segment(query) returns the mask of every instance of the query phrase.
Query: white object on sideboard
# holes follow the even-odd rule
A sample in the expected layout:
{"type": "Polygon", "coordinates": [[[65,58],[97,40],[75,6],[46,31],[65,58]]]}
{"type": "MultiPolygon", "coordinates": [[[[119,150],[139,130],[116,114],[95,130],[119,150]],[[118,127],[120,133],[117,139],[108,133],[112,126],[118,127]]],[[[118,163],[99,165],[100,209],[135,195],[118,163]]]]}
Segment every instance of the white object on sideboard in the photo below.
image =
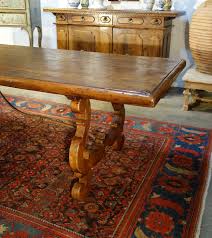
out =
{"type": "Polygon", "coordinates": [[[30,44],[30,46],[33,46],[33,33],[35,28],[37,28],[39,34],[38,43],[39,47],[41,47],[42,35],[41,14],[40,5],[40,1],[38,0],[0,0],[0,27],[20,27],[25,30],[26,30],[29,36],[30,44]]]}
{"type": "Polygon", "coordinates": [[[143,9],[149,11],[151,11],[154,5],[155,1],[156,0],[143,0],[143,9]]]}
{"type": "Polygon", "coordinates": [[[107,7],[104,5],[104,0],[89,0],[89,8],[99,9],[103,9],[107,7]]]}

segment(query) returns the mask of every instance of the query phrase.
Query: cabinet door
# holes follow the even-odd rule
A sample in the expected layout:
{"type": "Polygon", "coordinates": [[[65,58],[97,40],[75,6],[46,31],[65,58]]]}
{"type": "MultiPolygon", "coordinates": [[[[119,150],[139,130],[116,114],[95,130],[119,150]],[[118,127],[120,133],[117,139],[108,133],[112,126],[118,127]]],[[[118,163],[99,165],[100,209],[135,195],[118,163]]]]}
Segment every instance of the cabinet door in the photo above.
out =
{"type": "Polygon", "coordinates": [[[162,57],[163,55],[163,30],[159,30],[149,29],[150,30],[142,29],[124,29],[114,28],[113,31],[113,53],[122,54],[134,55],[139,56],[143,56],[162,57]]]}
{"type": "Polygon", "coordinates": [[[73,26],[69,26],[69,49],[72,50],[80,50],[96,52],[110,53],[112,50],[112,29],[109,27],[105,27],[85,26],[75,26],[71,25],[73,26]]]}
{"type": "Polygon", "coordinates": [[[68,29],[67,25],[57,25],[57,43],[58,49],[68,49],[68,29]]]}

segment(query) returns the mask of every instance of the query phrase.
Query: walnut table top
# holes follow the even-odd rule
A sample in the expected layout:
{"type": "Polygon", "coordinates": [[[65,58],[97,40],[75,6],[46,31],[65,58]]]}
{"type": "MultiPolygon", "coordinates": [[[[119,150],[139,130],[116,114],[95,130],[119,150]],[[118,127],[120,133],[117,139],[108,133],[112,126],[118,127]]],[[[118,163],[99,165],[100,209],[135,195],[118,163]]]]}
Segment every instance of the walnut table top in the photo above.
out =
{"type": "Polygon", "coordinates": [[[116,103],[130,104],[153,107],[169,88],[178,75],[185,66],[185,60],[179,60],[132,56],[113,55],[89,52],[69,51],[59,50],[30,48],[26,47],[0,45],[0,84],[2,85],[65,95],[71,95],[80,96],[86,98],[108,101],[116,103]]]}

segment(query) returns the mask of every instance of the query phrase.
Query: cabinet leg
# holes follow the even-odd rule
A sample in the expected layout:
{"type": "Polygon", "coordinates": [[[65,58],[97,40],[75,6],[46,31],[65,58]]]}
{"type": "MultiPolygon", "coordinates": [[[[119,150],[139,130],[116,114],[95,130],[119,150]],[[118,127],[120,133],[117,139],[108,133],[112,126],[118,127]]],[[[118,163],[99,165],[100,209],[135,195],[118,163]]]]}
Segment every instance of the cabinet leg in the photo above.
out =
{"type": "Polygon", "coordinates": [[[189,109],[189,102],[191,94],[191,90],[189,89],[185,89],[183,93],[184,95],[184,106],[183,107],[184,111],[188,111],[189,109]]]}
{"type": "Polygon", "coordinates": [[[197,90],[193,89],[192,91],[191,89],[191,93],[192,103],[194,106],[199,104],[200,102],[200,98],[199,94],[197,90]]]}
{"type": "Polygon", "coordinates": [[[42,28],[39,26],[35,27],[37,28],[38,34],[38,45],[40,49],[42,46],[42,28]]]}
{"type": "Polygon", "coordinates": [[[27,27],[22,27],[21,29],[23,30],[24,29],[28,34],[30,47],[33,47],[34,43],[33,34],[33,30],[31,28],[27,27]]]}
{"type": "Polygon", "coordinates": [[[34,45],[33,32],[30,31],[28,32],[29,36],[30,47],[33,47],[34,45]]]}

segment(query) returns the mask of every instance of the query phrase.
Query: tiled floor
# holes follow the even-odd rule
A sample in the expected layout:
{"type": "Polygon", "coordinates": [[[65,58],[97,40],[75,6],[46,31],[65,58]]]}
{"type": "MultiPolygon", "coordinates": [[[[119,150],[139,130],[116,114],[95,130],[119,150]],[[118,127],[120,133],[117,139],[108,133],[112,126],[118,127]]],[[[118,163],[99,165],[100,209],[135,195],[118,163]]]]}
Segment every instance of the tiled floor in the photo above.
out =
{"type": "MultiPolygon", "coordinates": [[[[165,98],[160,101],[156,108],[146,108],[131,106],[126,106],[126,111],[127,115],[135,115],[158,120],[161,121],[165,121],[180,124],[189,125],[211,129],[212,129],[212,105],[204,106],[206,105],[202,104],[191,111],[186,112],[182,111],[183,99],[182,89],[178,89],[174,88],[168,94],[165,98]]],[[[212,238],[212,181],[208,190],[208,193],[202,222],[200,238],[212,238]]],[[[65,97],[57,95],[46,94],[35,92],[9,88],[1,87],[1,91],[8,94],[15,95],[21,95],[41,99],[50,100],[62,103],[66,103],[69,104],[69,102],[65,97]]],[[[92,108],[96,109],[105,110],[107,111],[112,109],[109,103],[105,103],[94,101],[92,101],[92,108]]]]}

